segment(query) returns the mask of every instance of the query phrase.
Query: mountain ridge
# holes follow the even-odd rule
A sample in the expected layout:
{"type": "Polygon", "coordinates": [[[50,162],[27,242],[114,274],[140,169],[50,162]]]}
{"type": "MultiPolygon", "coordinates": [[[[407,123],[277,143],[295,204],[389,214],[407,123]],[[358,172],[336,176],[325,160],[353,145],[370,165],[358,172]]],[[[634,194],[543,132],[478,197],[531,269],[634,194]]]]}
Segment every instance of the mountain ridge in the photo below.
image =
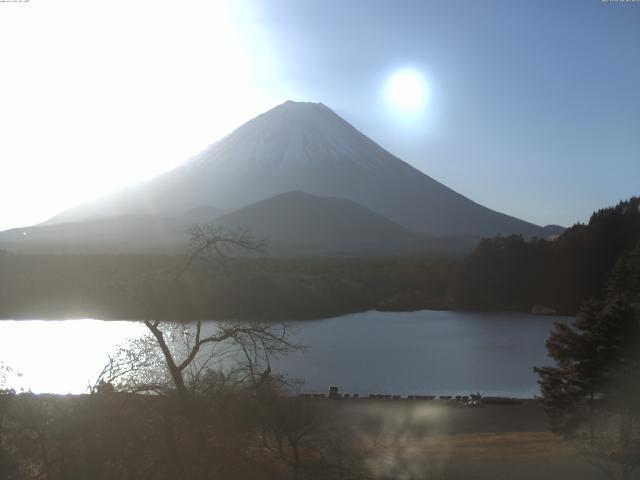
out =
{"type": "Polygon", "coordinates": [[[182,215],[158,217],[147,215],[130,215],[96,218],[74,222],[14,229],[0,233],[0,247],[15,251],[37,253],[150,253],[163,254],[182,253],[189,248],[189,228],[195,224],[206,223],[215,228],[246,231],[256,239],[267,240],[268,246],[264,254],[274,257],[326,256],[380,256],[418,254],[456,256],[469,252],[475,243],[470,239],[443,239],[431,237],[412,231],[350,200],[334,197],[321,197],[297,191],[281,194],[221,215],[219,210],[202,207],[185,211],[182,215]]]}
{"type": "Polygon", "coordinates": [[[349,199],[409,229],[433,235],[449,236],[454,235],[488,236],[517,233],[527,236],[546,236],[542,227],[487,208],[454,191],[390,153],[323,104],[287,101],[252,119],[173,170],[135,186],[65,211],[45,223],[50,223],[88,218],[97,214],[147,213],[154,214],[173,209],[183,210],[198,205],[210,205],[230,211],[290,191],[302,191],[314,195],[349,199]]]}

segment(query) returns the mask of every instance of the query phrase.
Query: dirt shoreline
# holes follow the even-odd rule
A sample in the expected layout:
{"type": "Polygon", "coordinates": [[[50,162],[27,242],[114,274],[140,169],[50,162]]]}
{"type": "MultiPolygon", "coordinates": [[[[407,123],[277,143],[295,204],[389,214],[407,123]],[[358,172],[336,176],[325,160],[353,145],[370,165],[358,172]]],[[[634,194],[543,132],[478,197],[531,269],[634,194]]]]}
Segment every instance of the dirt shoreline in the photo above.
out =
{"type": "Polygon", "coordinates": [[[381,468],[392,464],[405,473],[397,478],[419,478],[456,480],[461,479],[485,480],[512,479],[534,480],[598,479],[602,477],[580,453],[582,443],[574,441],[568,441],[550,431],[548,422],[541,403],[534,399],[527,399],[512,405],[486,405],[478,407],[457,407],[442,401],[392,401],[363,399],[347,401],[325,401],[339,411],[342,420],[378,449],[374,458],[381,458],[381,468]]]}

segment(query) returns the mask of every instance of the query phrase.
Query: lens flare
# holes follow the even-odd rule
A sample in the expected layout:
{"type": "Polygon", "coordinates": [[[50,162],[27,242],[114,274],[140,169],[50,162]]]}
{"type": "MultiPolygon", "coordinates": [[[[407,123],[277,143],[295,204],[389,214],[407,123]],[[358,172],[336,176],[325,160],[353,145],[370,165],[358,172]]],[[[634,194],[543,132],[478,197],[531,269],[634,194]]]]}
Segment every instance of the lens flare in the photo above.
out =
{"type": "Polygon", "coordinates": [[[410,69],[405,69],[394,72],[386,83],[385,93],[387,101],[392,108],[408,111],[419,111],[425,108],[429,95],[429,90],[428,85],[424,77],[417,71],[410,69]]]}

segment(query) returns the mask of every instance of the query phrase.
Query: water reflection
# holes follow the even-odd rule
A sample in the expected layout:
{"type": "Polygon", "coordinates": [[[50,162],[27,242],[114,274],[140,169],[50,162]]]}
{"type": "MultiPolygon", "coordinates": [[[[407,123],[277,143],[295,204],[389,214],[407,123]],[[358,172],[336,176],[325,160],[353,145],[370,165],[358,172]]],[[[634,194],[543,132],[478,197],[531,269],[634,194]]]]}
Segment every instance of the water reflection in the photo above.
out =
{"type": "Polygon", "coordinates": [[[104,321],[89,319],[81,320],[53,321],[30,320],[26,321],[0,321],[0,360],[20,374],[11,376],[7,380],[8,386],[20,390],[31,390],[36,393],[83,393],[87,391],[87,386],[94,382],[118,344],[124,343],[128,340],[143,335],[146,331],[145,326],[138,322],[116,321],[104,321]]]}
{"type": "MultiPolygon", "coordinates": [[[[466,394],[477,391],[487,394],[530,397],[538,393],[536,379],[531,367],[548,363],[544,343],[554,321],[560,318],[516,314],[422,311],[397,313],[367,312],[310,322],[294,323],[294,341],[309,347],[303,352],[297,352],[273,362],[274,371],[305,380],[304,390],[324,392],[329,384],[339,385],[343,391],[351,393],[428,394],[466,394]]],[[[35,392],[82,393],[93,383],[118,346],[148,333],[140,322],[85,320],[66,321],[0,321],[0,360],[21,373],[21,377],[8,379],[11,387],[35,392]]],[[[215,327],[212,321],[205,329],[215,327]]]]}
{"type": "Polygon", "coordinates": [[[339,385],[344,392],[364,394],[375,393],[408,395],[413,394],[462,395],[478,391],[484,394],[523,397],[532,397],[539,393],[537,380],[532,367],[550,363],[546,354],[545,341],[555,321],[571,321],[566,317],[544,317],[514,313],[491,313],[436,311],[398,312],[392,313],[371,311],[299,325],[297,340],[311,347],[304,354],[296,353],[274,364],[280,370],[306,380],[305,390],[324,392],[328,385],[339,385]]]}

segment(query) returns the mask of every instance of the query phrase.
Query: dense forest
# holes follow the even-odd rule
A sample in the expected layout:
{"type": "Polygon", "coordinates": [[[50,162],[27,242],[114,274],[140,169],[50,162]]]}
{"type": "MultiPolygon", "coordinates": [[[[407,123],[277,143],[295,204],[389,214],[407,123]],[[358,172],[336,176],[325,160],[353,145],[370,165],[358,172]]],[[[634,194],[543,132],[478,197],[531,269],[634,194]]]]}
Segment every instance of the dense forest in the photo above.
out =
{"type": "Polygon", "coordinates": [[[225,318],[275,320],[310,319],[373,309],[396,310],[446,307],[450,277],[454,272],[456,261],[444,258],[355,259],[308,259],[228,258],[223,262],[211,263],[202,259],[194,263],[180,283],[169,287],[172,276],[185,262],[184,256],[105,255],[36,255],[0,254],[0,318],[86,318],[127,319],[158,318],[178,320],[190,320],[198,318],[225,318]]]}
{"type": "Polygon", "coordinates": [[[277,258],[261,255],[222,258],[214,263],[199,258],[179,282],[171,286],[171,279],[183,266],[187,257],[176,255],[59,255],[0,253],[0,318],[79,318],[132,319],[155,318],[186,320],[211,318],[277,320],[312,319],[374,309],[394,311],[443,308],[458,309],[533,311],[544,313],[575,314],[583,301],[599,294],[605,286],[609,272],[620,255],[640,242],[640,198],[634,197],[615,206],[594,212],[588,224],[576,224],[555,239],[525,239],[521,235],[482,239],[475,250],[465,258],[425,256],[400,256],[396,258],[277,258]]]}
{"type": "Polygon", "coordinates": [[[529,311],[537,307],[573,315],[585,300],[599,295],[605,287],[609,273],[620,255],[632,249],[640,240],[640,198],[634,197],[613,207],[601,209],[593,214],[586,225],[578,224],[568,229],[560,236],[553,240],[534,239],[528,242],[519,236],[498,237],[482,240],[474,251],[461,264],[452,286],[452,293],[455,305],[460,308],[491,310],[508,310],[529,311]]]}

